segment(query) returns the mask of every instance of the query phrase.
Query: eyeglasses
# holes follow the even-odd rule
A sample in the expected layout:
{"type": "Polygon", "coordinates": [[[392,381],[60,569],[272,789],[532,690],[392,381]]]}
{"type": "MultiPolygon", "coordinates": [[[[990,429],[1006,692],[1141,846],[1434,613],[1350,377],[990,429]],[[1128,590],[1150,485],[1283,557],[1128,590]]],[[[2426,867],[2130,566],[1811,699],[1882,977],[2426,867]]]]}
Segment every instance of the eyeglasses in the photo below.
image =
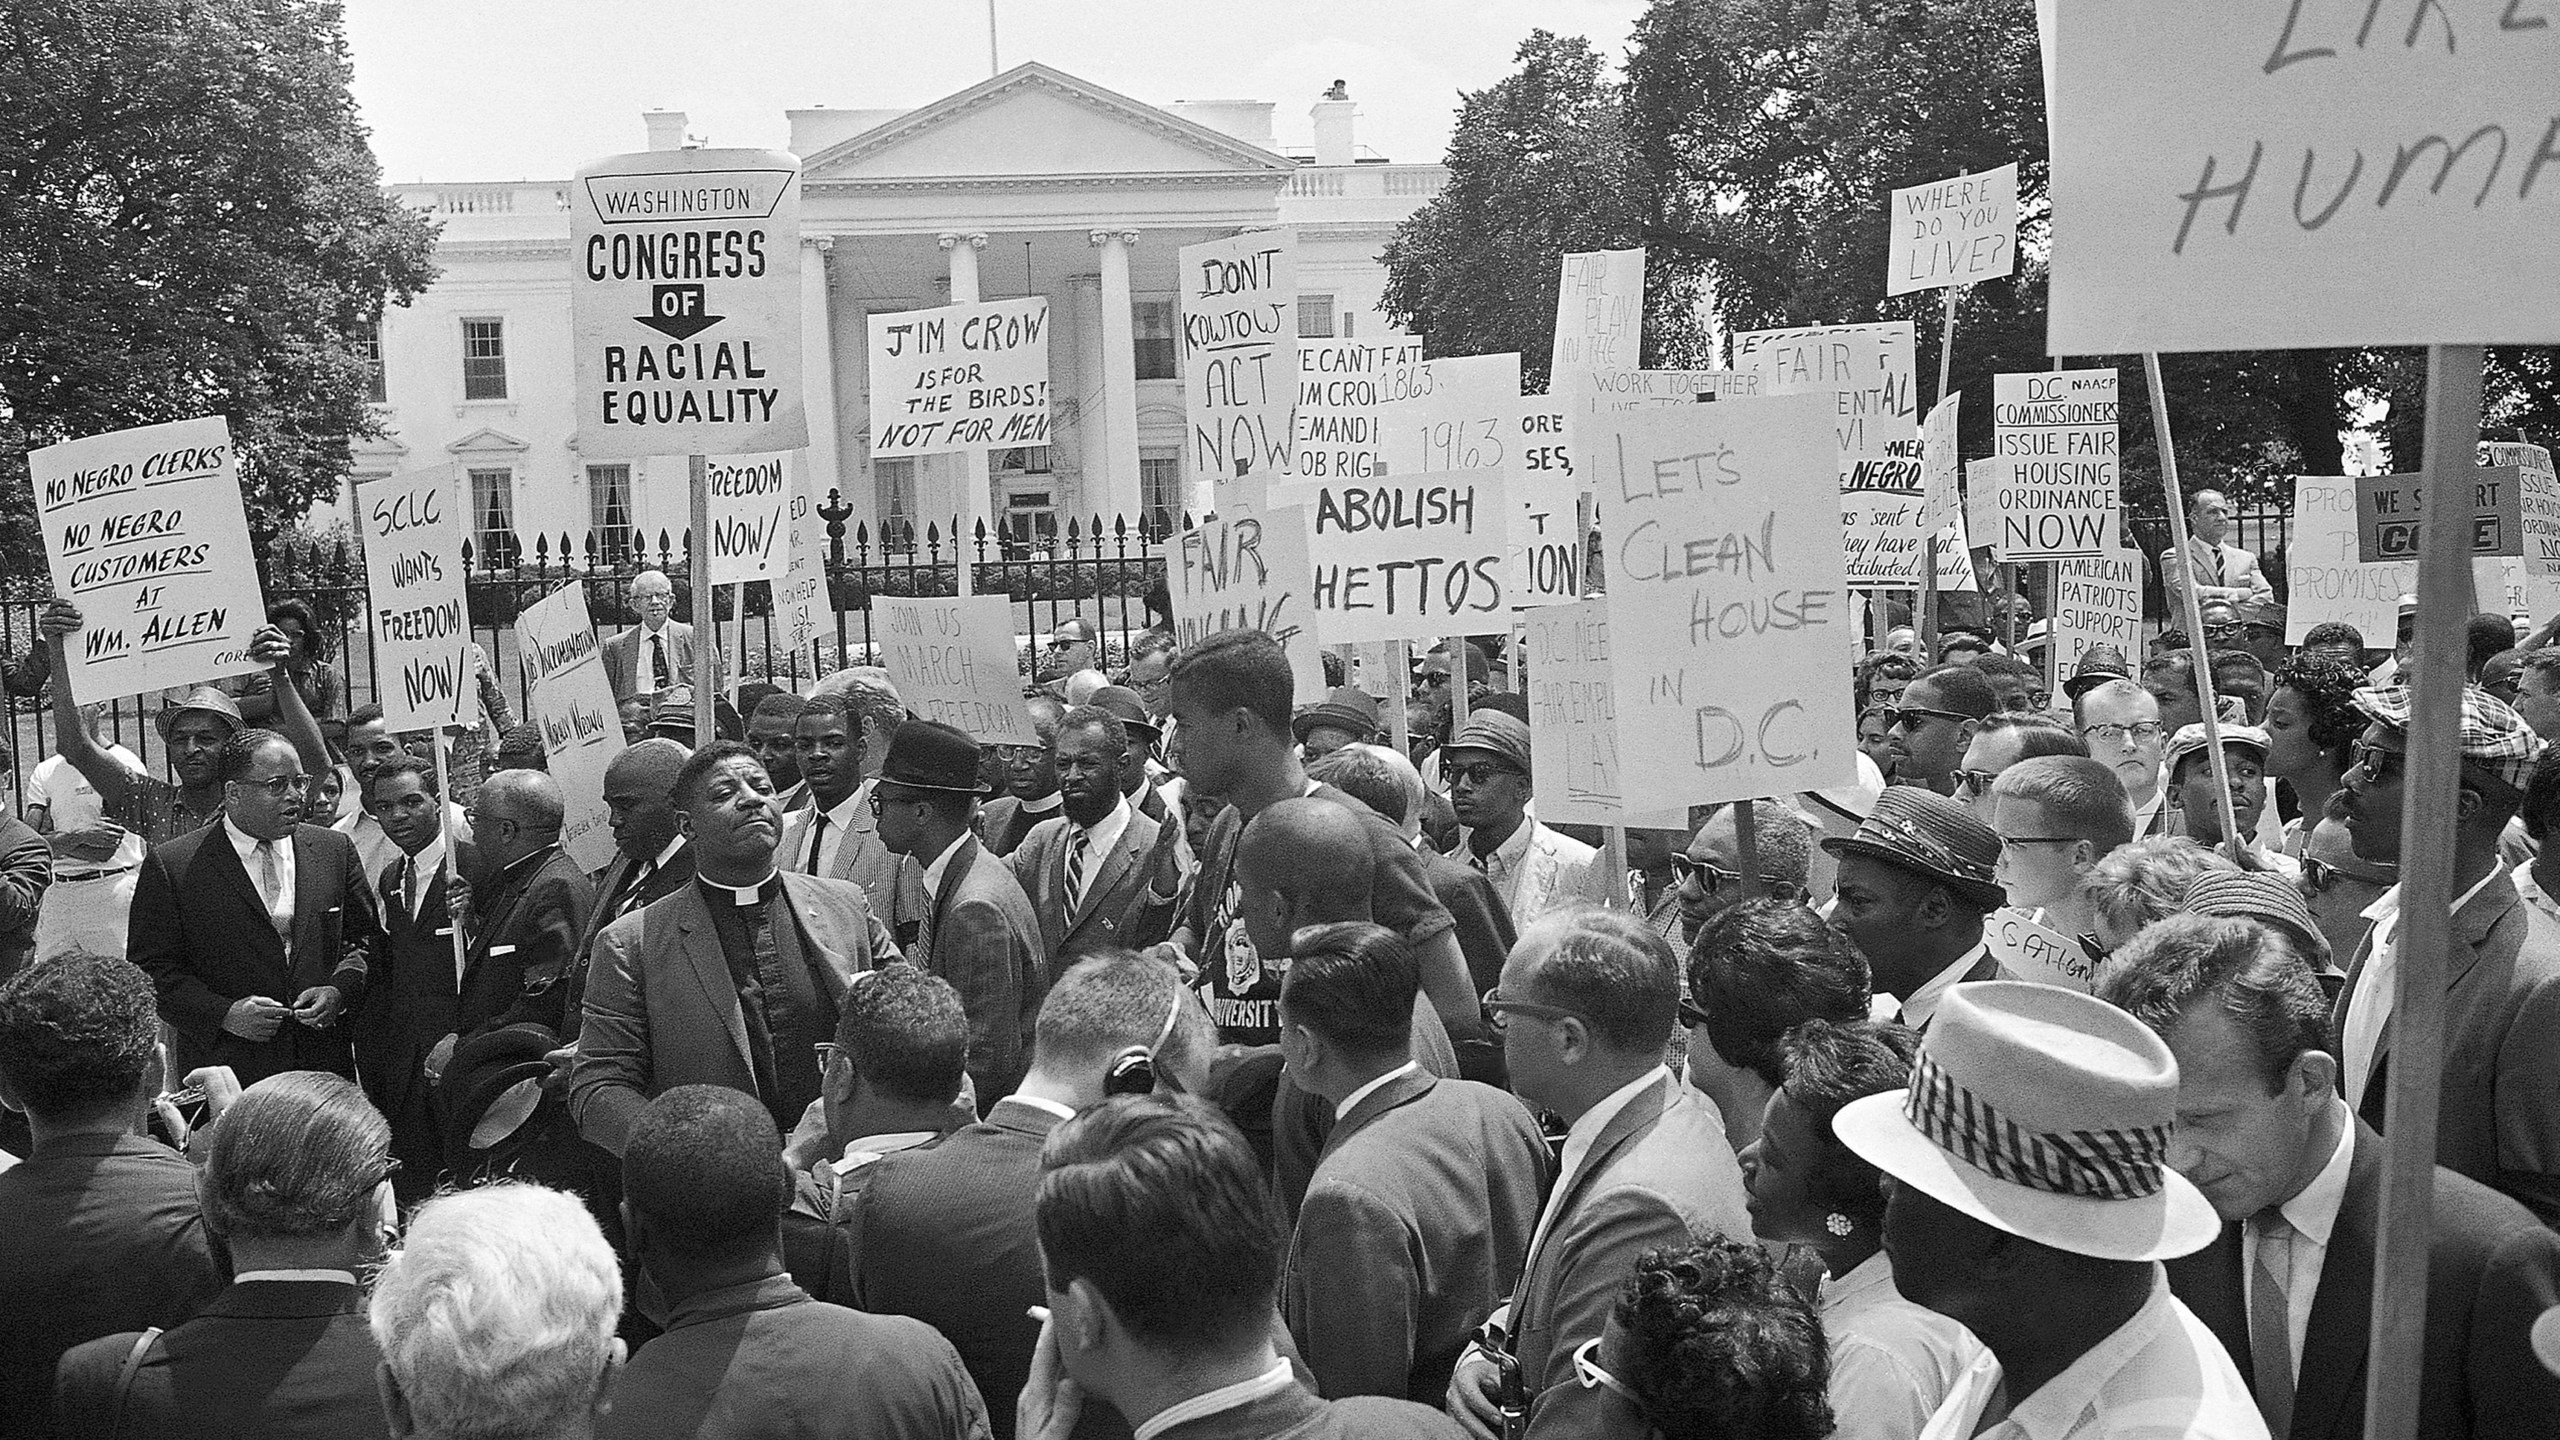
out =
{"type": "Polygon", "coordinates": [[[1668,858],[1677,883],[1696,877],[1707,894],[1714,895],[1725,885],[1740,885],[1742,877],[1738,872],[1724,868],[1710,861],[1695,858],[1682,853],[1675,853],[1668,858]]]}
{"type": "Polygon", "coordinates": [[[1997,772],[1980,770],[1960,769],[1952,772],[1952,779],[1960,795],[1965,798],[1977,798],[1989,792],[1997,777],[1997,772]]]}
{"type": "Polygon", "coordinates": [[[1910,719],[1914,716],[1942,719],[1961,724],[1975,721],[1978,717],[1958,712],[1925,707],[1896,705],[1886,707],[1883,712],[1889,729],[1908,725],[1915,729],[1920,722],[1910,719]]]}
{"type": "Polygon", "coordinates": [[[1483,785],[1500,776],[1516,776],[1524,773],[1516,768],[1491,762],[1471,762],[1444,766],[1444,774],[1452,784],[1462,780],[1474,785],[1483,785]]]}
{"type": "Polygon", "coordinates": [[[1585,1389],[1604,1388],[1616,1394],[1649,1418],[1649,1408],[1641,1396],[1601,1366],[1596,1357],[1602,1338],[1595,1336],[1581,1343],[1573,1353],[1573,1363],[1577,1382],[1585,1389]]]}
{"type": "Polygon", "coordinates": [[[2223,624],[2210,625],[2204,626],[2204,632],[2209,638],[2222,639],[2236,638],[2243,633],[2243,626],[2236,622],[2223,624]]]}
{"type": "Polygon", "coordinates": [[[308,783],[307,777],[297,774],[272,777],[264,780],[252,780],[244,779],[231,782],[248,787],[263,790],[270,798],[280,800],[302,791],[308,783]]]}
{"type": "Polygon", "coordinates": [[[1479,1002],[1484,1024],[1496,1031],[1507,1029],[1508,1015],[1518,1013],[1545,1020],[1578,1019],[1589,1023],[1587,1016],[1575,1010],[1503,998],[1499,985],[1486,991],[1479,1002]]]}
{"type": "Polygon", "coordinates": [[[831,1072],[833,1064],[840,1052],[841,1047],[833,1042],[817,1042],[813,1047],[822,1083],[831,1072]]]}
{"type": "Polygon", "coordinates": [[[2350,769],[2361,769],[2370,783],[2379,784],[2387,783],[2398,775],[2406,760],[2406,752],[2389,749],[2366,742],[2359,742],[2350,749],[2350,769]]]}
{"type": "Polygon", "coordinates": [[[2102,723],[2083,726],[2079,732],[2084,739],[2129,745],[2158,741],[2165,732],[2163,724],[2157,721],[2145,721],[2128,724],[2102,723]]]}
{"type": "Polygon", "coordinates": [[[1706,1012],[1700,1007],[1686,994],[1681,994],[1677,1003],[1679,1022],[1685,1028],[1702,1028],[1710,1022],[1706,1012]]]}

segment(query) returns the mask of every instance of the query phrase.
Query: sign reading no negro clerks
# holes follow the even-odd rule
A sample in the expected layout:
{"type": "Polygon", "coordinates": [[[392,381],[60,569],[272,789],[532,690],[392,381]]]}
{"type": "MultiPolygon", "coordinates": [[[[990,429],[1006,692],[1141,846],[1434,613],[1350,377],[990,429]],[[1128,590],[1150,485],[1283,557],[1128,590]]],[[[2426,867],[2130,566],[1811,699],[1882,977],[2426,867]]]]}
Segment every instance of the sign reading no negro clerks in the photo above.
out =
{"type": "Polygon", "coordinates": [[[470,632],[461,562],[463,544],[462,511],[454,466],[448,465],[360,482],[355,486],[355,507],[365,556],[378,692],[387,725],[394,730],[472,726],[478,723],[477,689],[469,660],[470,632]]]}
{"type": "Polygon", "coordinates": [[[84,704],[260,671],[247,650],[264,613],[227,424],[218,416],[90,436],[32,451],[28,461],[54,592],[82,609],[85,627],[69,642],[72,691],[84,704]]]}
{"type": "Polygon", "coordinates": [[[573,184],[572,308],[579,452],[588,461],[682,454],[732,454],[796,449],[808,444],[802,398],[798,160],[785,152],[695,149],[617,155],[580,170],[573,184]]]}
{"type": "Polygon", "coordinates": [[[925,310],[871,315],[869,319],[872,455],[881,458],[1047,445],[1050,441],[1048,338],[1050,311],[1045,297],[964,303],[925,310]]]}

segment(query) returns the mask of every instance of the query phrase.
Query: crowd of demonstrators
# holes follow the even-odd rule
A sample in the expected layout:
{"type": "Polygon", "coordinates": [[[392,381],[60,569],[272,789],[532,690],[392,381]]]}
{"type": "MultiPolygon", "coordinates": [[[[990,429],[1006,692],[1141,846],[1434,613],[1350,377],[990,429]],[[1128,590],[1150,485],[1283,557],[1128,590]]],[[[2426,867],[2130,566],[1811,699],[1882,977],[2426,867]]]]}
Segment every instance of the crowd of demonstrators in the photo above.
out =
{"type": "MultiPolygon", "coordinates": [[[[1024,690],[1034,744],[998,747],[921,718],[877,669],[724,693],[716,734],[697,733],[689,683],[697,645],[662,574],[634,584],[641,621],[604,647],[639,737],[578,797],[512,732],[447,793],[428,737],[399,734],[344,695],[308,614],[280,604],[257,642],[262,684],[180,691],[160,713],[169,779],[113,747],[57,684],[59,749],[0,839],[0,1103],[0,1270],[0,1404],[37,1434],[1140,1436],[1581,1436],[2340,1435],[2359,1423],[2399,955],[2406,662],[2323,625],[2301,647],[2209,491],[2163,580],[2199,591],[2202,651],[2169,634],[2138,662],[2101,647],[2048,670],[2049,633],[2004,592],[2000,628],[1891,629],[1853,668],[1857,782],[1603,835],[1543,820],[1519,645],[1452,640],[1390,678],[1332,665],[1322,694],[1302,698],[1280,642],[1259,632],[1134,636],[1116,672],[1081,618],[1046,636],[1024,690]],[[602,802],[615,854],[588,874],[561,845],[570,807],[602,802]],[[2193,669],[2201,652],[2216,696],[2219,755],[2193,669]]],[[[2560,756],[2542,753],[2560,651],[2481,616],[2463,699],[2455,874],[2422,1399],[2429,1434],[2529,1434],[2560,1398],[2528,1335],[2560,1290],[2560,886],[2560,756]]],[[[51,656],[80,623],[50,607],[51,656]]]]}

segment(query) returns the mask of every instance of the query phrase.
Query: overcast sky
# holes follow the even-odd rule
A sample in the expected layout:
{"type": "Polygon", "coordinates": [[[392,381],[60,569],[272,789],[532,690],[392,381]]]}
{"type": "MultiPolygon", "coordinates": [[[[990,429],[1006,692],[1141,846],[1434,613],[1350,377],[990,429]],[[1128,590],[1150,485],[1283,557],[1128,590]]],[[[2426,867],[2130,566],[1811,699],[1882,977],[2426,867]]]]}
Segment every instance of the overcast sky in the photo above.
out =
{"type": "MultiPolygon", "coordinates": [[[[690,129],[715,145],[782,146],[788,107],[915,108],[988,76],[987,0],[347,0],[347,27],[355,63],[355,89],[387,181],[563,178],[587,158],[645,147],[638,114],[653,107],[687,111],[690,129]]],[[[1643,0],[996,0],[1002,64],[1036,60],[1148,102],[1242,98],[1275,101],[1275,132],[1283,147],[1309,144],[1308,108],[1332,79],[1345,78],[1360,105],[1359,142],[1400,162],[1441,159],[1460,91],[1485,87],[1509,71],[1515,47],[1534,27],[1587,36],[1616,60],[1643,0]]]]}

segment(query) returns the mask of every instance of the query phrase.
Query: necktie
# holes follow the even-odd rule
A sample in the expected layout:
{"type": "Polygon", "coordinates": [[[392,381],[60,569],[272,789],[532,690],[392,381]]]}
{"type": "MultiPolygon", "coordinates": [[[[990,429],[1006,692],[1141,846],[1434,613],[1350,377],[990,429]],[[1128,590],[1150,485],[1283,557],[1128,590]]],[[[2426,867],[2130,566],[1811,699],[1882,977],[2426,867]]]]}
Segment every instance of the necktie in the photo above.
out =
{"type": "Polygon", "coordinates": [[[1066,912],[1071,920],[1080,910],[1086,882],[1086,862],[1090,845],[1090,830],[1078,827],[1071,841],[1065,864],[1066,912]]]}
{"type": "Polygon", "coordinates": [[[2292,1351],[2288,1287],[2291,1280],[2293,1226],[2272,1206],[2248,1222],[2257,1237],[2249,1297],[2249,1328],[2255,1398],[2273,1436],[2288,1434],[2295,1387],[2292,1351]]]}
{"type": "Polygon", "coordinates": [[[820,864],[823,843],[828,824],[827,811],[813,808],[814,816],[807,853],[802,869],[804,873],[815,875],[821,873],[820,864]]]}
{"type": "Polygon", "coordinates": [[[614,918],[618,918],[634,909],[637,901],[647,883],[653,876],[658,866],[654,859],[641,866],[631,877],[629,883],[618,899],[613,912],[614,918]]]}
{"type": "Polygon", "coordinates": [[[289,938],[292,913],[290,899],[284,892],[279,860],[273,841],[261,840],[255,849],[259,864],[261,897],[271,923],[281,939],[289,938]]]}
{"type": "Polygon", "coordinates": [[[773,1033],[787,1024],[786,1012],[790,1005],[790,994],[784,977],[769,904],[759,901],[742,909],[749,929],[752,955],[752,979],[740,986],[743,1017],[750,1034],[751,1058],[758,1090],[770,1109],[778,1109],[776,1068],[782,1059],[774,1054],[773,1033]]]}
{"type": "Polygon", "coordinates": [[[649,638],[651,649],[653,669],[653,688],[664,691],[671,683],[662,635],[652,633],[649,638]]]}
{"type": "Polygon", "coordinates": [[[406,857],[403,862],[405,875],[403,886],[403,894],[407,913],[412,922],[418,917],[422,889],[417,862],[414,857],[406,857]]]}

